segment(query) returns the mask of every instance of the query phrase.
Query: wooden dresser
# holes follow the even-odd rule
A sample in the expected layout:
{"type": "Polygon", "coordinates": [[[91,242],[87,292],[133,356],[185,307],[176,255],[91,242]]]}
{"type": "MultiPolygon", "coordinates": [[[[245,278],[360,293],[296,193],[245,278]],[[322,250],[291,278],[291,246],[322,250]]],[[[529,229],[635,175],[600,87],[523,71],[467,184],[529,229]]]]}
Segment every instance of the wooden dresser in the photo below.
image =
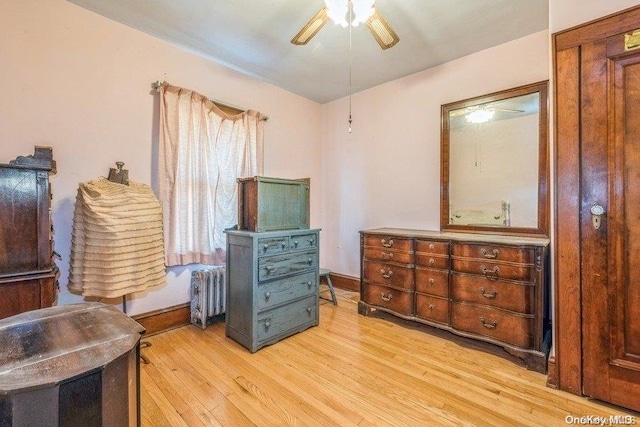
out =
{"type": "Polygon", "coordinates": [[[319,325],[318,301],[319,265],[319,230],[314,229],[258,232],[227,230],[227,295],[225,320],[226,324],[226,336],[234,339],[252,352],[313,326],[319,325]]]}
{"type": "Polygon", "coordinates": [[[455,334],[499,346],[512,355],[522,359],[528,368],[540,372],[546,372],[546,364],[551,338],[551,329],[549,313],[548,256],[549,239],[543,238],[382,228],[361,231],[361,299],[359,303],[359,314],[368,315],[377,310],[387,312],[399,317],[446,330],[455,334]]]}
{"type": "Polygon", "coordinates": [[[49,180],[49,174],[55,173],[55,163],[52,158],[52,150],[46,147],[36,147],[34,155],[17,158],[8,164],[0,164],[0,319],[24,312],[54,305],[57,299],[57,286],[58,270],[53,260],[53,232],[51,220],[51,196],[49,180]]]}

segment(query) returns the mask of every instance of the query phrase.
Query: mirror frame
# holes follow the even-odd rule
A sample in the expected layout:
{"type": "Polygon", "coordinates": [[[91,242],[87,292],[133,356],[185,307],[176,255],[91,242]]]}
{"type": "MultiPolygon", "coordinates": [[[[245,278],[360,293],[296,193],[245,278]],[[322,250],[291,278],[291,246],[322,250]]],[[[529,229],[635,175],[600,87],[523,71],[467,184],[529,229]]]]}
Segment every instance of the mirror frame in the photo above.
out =
{"type": "Polygon", "coordinates": [[[441,105],[441,225],[441,231],[473,232],[524,235],[548,235],[549,231],[550,206],[549,197],[549,160],[548,125],[549,121],[548,112],[548,80],[539,82],[447,104],[441,105]],[[538,220],[536,228],[465,225],[449,223],[449,178],[450,154],[450,139],[449,132],[450,128],[449,115],[450,111],[506,99],[539,92],[539,116],[538,183],[538,220]]]}

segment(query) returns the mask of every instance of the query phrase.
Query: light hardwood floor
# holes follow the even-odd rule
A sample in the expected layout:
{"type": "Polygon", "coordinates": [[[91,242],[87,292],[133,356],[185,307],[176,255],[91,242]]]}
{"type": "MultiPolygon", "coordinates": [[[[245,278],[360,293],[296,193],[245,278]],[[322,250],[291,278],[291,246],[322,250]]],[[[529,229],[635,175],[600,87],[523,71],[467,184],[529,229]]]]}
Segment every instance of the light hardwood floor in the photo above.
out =
{"type": "Polygon", "coordinates": [[[214,323],[204,330],[192,325],[145,338],[153,344],[142,351],[152,362],[141,367],[142,426],[272,426],[285,425],[342,426],[567,426],[566,417],[625,415],[640,423],[640,415],[546,387],[546,376],[533,372],[495,355],[455,343],[450,340],[384,319],[357,315],[357,293],[338,290],[339,307],[321,299],[320,325],[262,349],[253,354],[224,335],[224,322],[214,323]]]}

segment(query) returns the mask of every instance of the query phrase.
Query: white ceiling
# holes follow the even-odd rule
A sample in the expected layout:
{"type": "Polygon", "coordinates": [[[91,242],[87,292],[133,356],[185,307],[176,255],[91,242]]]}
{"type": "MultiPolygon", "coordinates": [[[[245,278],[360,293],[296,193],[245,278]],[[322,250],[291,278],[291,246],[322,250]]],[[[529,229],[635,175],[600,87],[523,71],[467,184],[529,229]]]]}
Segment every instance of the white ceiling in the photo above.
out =
{"type": "MultiPolygon", "coordinates": [[[[305,46],[295,46],[289,41],[311,17],[324,6],[323,0],[68,0],[99,14],[205,56],[219,63],[320,103],[325,103],[349,94],[349,31],[330,22],[305,46]]],[[[528,35],[548,28],[548,0],[377,0],[376,5],[399,36],[401,42],[387,50],[382,51],[364,25],[353,28],[352,81],[353,93],[528,35]]]]}

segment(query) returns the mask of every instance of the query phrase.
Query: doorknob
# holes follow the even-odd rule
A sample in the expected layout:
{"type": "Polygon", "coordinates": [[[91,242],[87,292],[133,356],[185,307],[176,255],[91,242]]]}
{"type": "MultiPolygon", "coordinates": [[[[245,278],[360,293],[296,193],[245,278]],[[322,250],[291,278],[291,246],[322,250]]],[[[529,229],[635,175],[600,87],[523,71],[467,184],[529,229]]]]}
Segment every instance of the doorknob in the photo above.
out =
{"type": "Polygon", "coordinates": [[[596,203],[594,203],[590,210],[590,212],[592,216],[592,222],[594,229],[598,230],[600,228],[602,216],[603,216],[605,212],[603,207],[600,205],[596,203]]]}

